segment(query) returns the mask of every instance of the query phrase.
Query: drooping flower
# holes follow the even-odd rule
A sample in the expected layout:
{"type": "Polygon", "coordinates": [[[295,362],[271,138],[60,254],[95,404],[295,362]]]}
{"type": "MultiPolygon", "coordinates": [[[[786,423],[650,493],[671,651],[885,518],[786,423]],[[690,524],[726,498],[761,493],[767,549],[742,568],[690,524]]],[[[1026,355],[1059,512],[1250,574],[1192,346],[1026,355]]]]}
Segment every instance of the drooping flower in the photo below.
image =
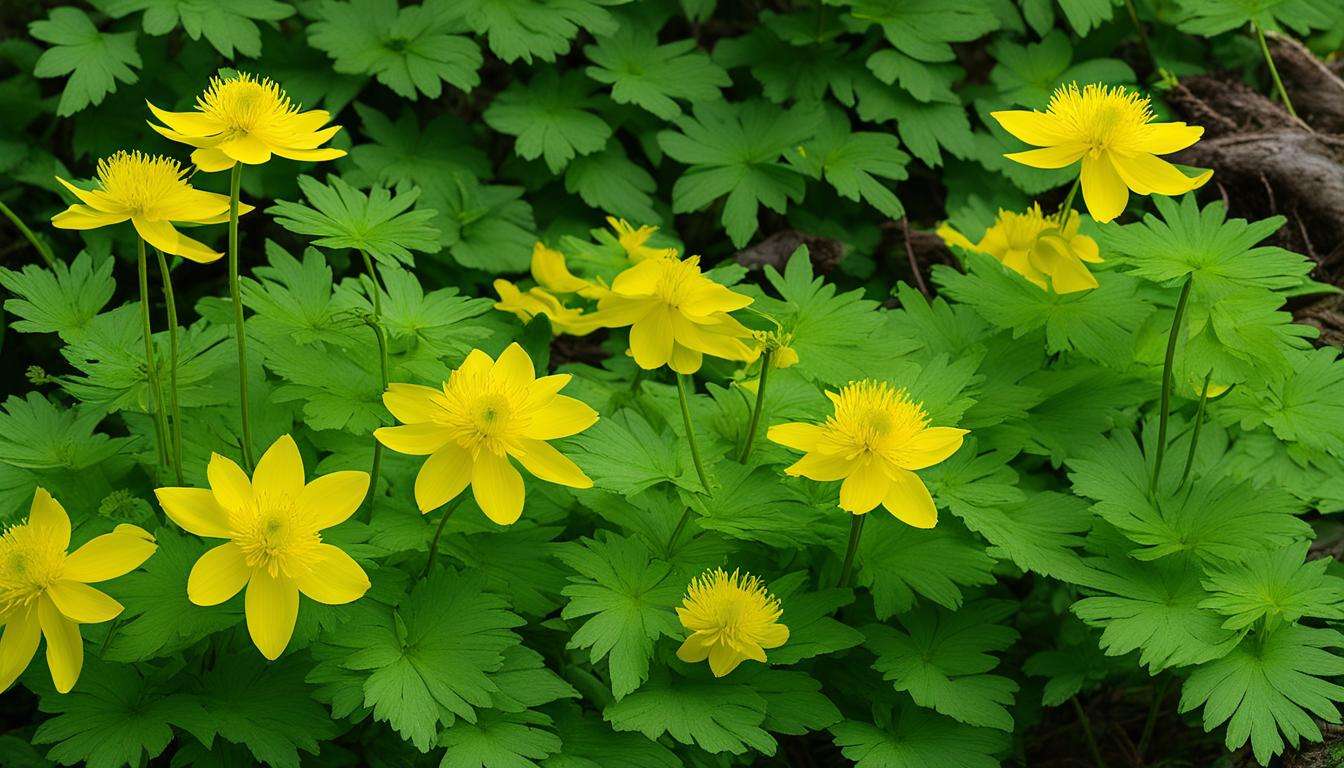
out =
{"type": "MultiPolygon", "coordinates": [[[[63,229],[86,230],[130,221],[139,235],[150,245],[166,253],[204,263],[218,259],[222,254],[176,231],[174,223],[207,224],[227,222],[230,204],[228,196],[195,189],[185,179],[185,171],[178,162],[166,157],[133,152],[119,151],[97,163],[97,188],[91,191],[84,190],[59,177],[57,181],[81,201],[53,217],[52,225],[63,229]]],[[[252,210],[252,206],[240,203],[239,214],[252,210]]]]}
{"type": "Polygon", "coordinates": [[[884,382],[866,380],[845,385],[839,393],[827,392],[835,411],[823,424],[789,423],[772,426],[766,435],[771,441],[806,453],[784,472],[820,481],[842,480],[838,506],[854,514],[865,514],[880,504],[896,517],[914,527],[931,528],[937,523],[937,510],[927,488],[915,471],[940,463],[958,451],[968,430],[950,427],[929,427],[929,418],[922,405],[911,400],[907,392],[884,382]]]}
{"type": "Polygon", "coordinates": [[[1075,82],[1055,90],[1045,113],[1025,110],[996,111],[990,114],[1011,134],[1038,149],[1006,154],[1007,158],[1032,167],[1051,169],[1067,167],[1081,160],[1081,188],[1089,213],[1099,222],[1109,222],[1124,210],[1130,190],[1138,194],[1180,195],[1204,185],[1213,173],[1207,170],[1190,177],[1157,155],[1169,154],[1191,146],[1201,138],[1204,128],[1179,122],[1155,123],[1150,100],[1125,88],[1090,84],[1080,89],[1075,82]]]}
{"type": "Polygon", "coordinates": [[[531,359],[518,343],[513,343],[495,360],[479,349],[473,350],[440,389],[403,383],[392,383],[383,397],[385,406],[403,425],[376,429],[375,436],[382,444],[399,453],[428,456],[417,475],[414,492],[422,514],[441,507],[471,485],[474,498],[486,516],[501,526],[518,521],[525,501],[524,481],[513,460],[539,479],[575,488],[591,488],[592,481],[580,468],[546,441],[577,434],[595,423],[599,415],[583,402],[558,393],[572,379],[570,373],[536,377],[531,359]]]}
{"type": "Polygon", "coordinates": [[[657,258],[676,259],[679,251],[674,247],[658,248],[647,245],[648,240],[658,231],[658,227],[647,225],[636,228],[623,219],[608,215],[606,221],[616,235],[619,242],[631,261],[637,263],[648,259],[657,258]]]}
{"type": "Polygon", "coordinates": [[[83,666],[83,646],[79,625],[109,621],[121,613],[123,605],[89,584],[117,578],[137,568],[155,552],[156,545],[151,534],[129,523],[116,526],[115,531],[94,538],[68,555],[72,523],[61,505],[43,488],[36,489],[27,520],[6,530],[0,538],[0,623],[5,627],[0,642],[0,692],[12,684],[31,662],[42,637],[46,643],[46,658],[56,690],[64,694],[72,689],[83,666]]]}
{"type": "Polygon", "coordinates": [[[245,609],[248,631],[256,647],[269,661],[279,657],[291,638],[298,611],[300,593],[318,602],[331,605],[349,603],[361,597],[371,585],[363,569],[339,547],[323,542],[321,532],[348,519],[364,500],[369,484],[368,472],[338,471],[306,482],[302,459],[293,438],[286,434],[275,441],[258,462],[251,480],[234,461],[213,453],[206,471],[210,488],[170,487],[156,489],[156,495],[167,516],[182,529],[199,536],[229,540],[203,554],[192,568],[187,585],[188,598],[196,605],[211,606],[227,601],[246,586],[245,609]]]}
{"type": "Polygon", "coordinates": [[[345,150],[321,147],[340,130],[340,126],[325,126],[332,117],[324,110],[301,111],[274,81],[244,73],[212,79],[208,88],[196,101],[196,111],[176,113],[163,110],[150,103],[149,109],[163,125],[151,123],[152,128],[169,139],[193,146],[192,162],[203,171],[212,172],[231,169],[237,162],[252,165],[265,163],[274,155],[301,161],[323,161],[345,156],[345,150]]]}
{"type": "Polygon", "coordinates": [[[1057,218],[1045,216],[1037,203],[1021,215],[1001,209],[994,224],[988,228],[978,243],[974,243],[948,224],[941,226],[937,232],[948,245],[989,255],[1042,289],[1064,294],[1096,288],[1099,283],[1083,262],[1102,263],[1097,244],[1092,238],[1079,233],[1080,215],[1073,211],[1067,212],[1067,222],[1061,230],[1057,218]]]}
{"type": "Polygon", "coordinates": [[[539,286],[522,291],[514,284],[506,280],[496,279],[492,285],[501,299],[493,305],[495,309],[512,313],[525,323],[538,315],[546,315],[556,333],[580,336],[588,334],[600,327],[599,322],[590,314],[586,314],[580,309],[565,306],[558,298],[539,286]]]}
{"type": "Polygon", "coordinates": [[[677,651],[678,658],[688,663],[697,663],[707,659],[714,677],[722,677],[730,673],[744,660],[751,659],[763,663],[767,661],[765,651],[782,646],[789,639],[789,628],[780,621],[782,612],[779,601],[769,593],[757,577],[735,571],[730,575],[721,568],[705,572],[690,583],[682,605],[676,611],[682,626],[691,632],[677,651]]]}
{"type": "Polygon", "coordinates": [[[666,364],[678,373],[690,374],[699,370],[705,354],[730,360],[751,361],[759,353],[744,342],[752,332],[727,313],[750,305],[752,298],[735,292],[702,274],[697,256],[683,260],[656,258],[646,259],[620,273],[613,282],[611,293],[599,301],[597,313],[605,327],[630,326],[630,351],[640,368],[654,369],[666,364]]]}
{"type": "Polygon", "coordinates": [[[605,285],[577,277],[569,271],[564,254],[537,241],[534,245],[530,267],[533,279],[544,289],[554,294],[567,294],[576,293],[584,298],[598,299],[605,295],[608,290],[605,285]]]}

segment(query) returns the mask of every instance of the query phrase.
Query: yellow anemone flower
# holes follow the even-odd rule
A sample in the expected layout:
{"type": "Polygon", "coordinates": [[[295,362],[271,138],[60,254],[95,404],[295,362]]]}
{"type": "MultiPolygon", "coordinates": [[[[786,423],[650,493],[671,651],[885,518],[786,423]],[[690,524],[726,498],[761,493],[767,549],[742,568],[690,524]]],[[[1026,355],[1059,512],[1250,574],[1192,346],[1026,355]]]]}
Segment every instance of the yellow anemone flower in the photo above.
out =
{"type": "Polygon", "coordinates": [[[237,162],[252,165],[265,163],[274,155],[301,161],[331,160],[346,155],[344,150],[320,147],[340,130],[340,126],[323,127],[332,117],[324,110],[301,111],[274,81],[241,73],[227,78],[213,77],[208,88],[196,101],[196,111],[179,113],[165,111],[147,102],[152,113],[163,125],[149,123],[153,129],[169,139],[193,146],[192,162],[203,171],[212,172],[231,169],[237,162]]]}
{"type": "Polygon", "coordinates": [[[647,259],[659,258],[676,259],[679,251],[675,248],[657,248],[646,245],[647,241],[658,231],[658,227],[646,225],[636,228],[623,219],[611,216],[605,219],[617,237],[618,241],[631,261],[638,263],[647,259]]]}
{"type": "Polygon", "coordinates": [[[1189,147],[1200,139],[1204,128],[1179,122],[1154,124],[1150,100],[1124,88],[1090,84],[1081,89],[1075,82],[1055,90],[1045,113],[1022,110],[998,111],[990,114],[1011,134],[1038,149],[1006,154],[1007,158],[1035,168],[1061,169],[1081,160],[1081,187],[1088,210],[1098,222],[1110,222],[1125,209],[1129,190],[1139,194],[1180,195],[1204,185],[1213,173],[1207,170],[1191,178],[1159,156],[1189,147]]]}
{"type": "Polygon", "coordinates": [[[510,458],[541,480],[576,488],[591,488],[592,482],[577,465],[546,442],[579,433],[597,421],[599,415],[584,402],[558,393],[572,379],[570,373],[536,377],[531,359],[518,343],[513,343],[495,360],[479,349],[473,350],[440,389],[403,383],[392,383],[383,397],[385,406],[403,425],[376,429],[375,436],[384,446],[404,454],[429,456],[417,475],[414,491],[417,504],[423,514],[439,507],[459,495],[470,482],[474,499],[488,518],[503,526],[518,521],[525,501],[524,481],[510,458]]]}
{"type": "Polygon", "coordinates": [[[538,315],[546,315],[556,333],[580,336],[588,334],[600,327],[599,320],[577,308],[565,307],[558,298],[540,287],[534,287],[525,292],[509,281],[498,279],[492,284],[501,299],[493,305],[495,309],[512,313],[525,323],[538,315]]]}
{"type": "Polygon", "coordinates": [[[107,622],[122,613],[123,605],[88,584],[114,579],[135,569],[153,554],[157,546],[149,533],[134,525],[119,524],[113,532],[96,537],[68,555],[72,526],[64,509],[45,489],[38,487],[26,521],[8,529],[0,538],[0,623],[5,627],[0,642],[0,692],[9,687],[28,666],[38,647],[40,637],[45,638],[47,662],[55,689],[63,694],[73,689],[83,665],[83,647],[79,624],[107,622]]]}
{"type": "Polygon", "coordinates": [[[704,354],[731,360],[751,361],[758,353],[742,341],[752,336],[752,332],[727,313],[751,305],[752,298],[735,292],[703,275],[696,256],[683,260],[657,258],[642,261],[619,274],[613,282],[611,293],[598,302],[598,314],[606,327],[630,327],[630,350],[640,368],[654,369],[666,364],[678,373],[690,374],[700,370],[704,354]]]}
{"type": "Polygon", "coordinates": [[[248,631],[255,645],[268,660],[277,659],[284,650],[293,634],[301,593],[322,604],[335,605],[349,603],[361,597],[371,585],[363,569],[340,548],[322,541],[321,531],[347,520],[365,499],[370,476],[364,471],[338,471],[306,482],[302,459],[293,438],[286,434],[275,441],[258,462],[251,480],[235,462],[213,453],[206,471],[210,488],[170,487],[156,489],[156,495],[167,516],[182,529],[199,536],[229,540],[201,555],[191,570],[187,585],[188,598],[198,606],[223,604],[246,586],[245,609],[248,631]]]}
{"type": "Polygon", "coordinates": [[[917,528],[934,528],[938,512],[928,490],[915,471],[941,463],[959,449],[968,430],[949,427],[929,427],[929,418],[922,405],[911,400],[906,391],[882,382],[867,380],[848,384],[838,393],[826,392],[835,409],[824,424],[788,423],[772,426],[766,435],[771,441],[806,453],[784,472],[820,481],[844,480],[840,490],[839,507],[854,514],[865,514],[880,504],[898,519],[917,528]]]}
{"type": "Polygon", "coordinates": [[[1000,209],[996,222],[986,230],[979,243],[974,243],[948,224],[941,226],[937,232],[946,244],[989,255],[1042,289],[1064,294],[1096,288],[1099,283],[1083,262],[1102,263],[1098,247],[1093,239],[1078,232],[1081,217],[1075,211],[1068,212],[1067,224],[1061,230],[1056,219],[1044,215],[1036,203],[1027,212],[1020,214],[1000,209]]]}
{"type": "Polygon", "coordinates": [[[599,299],[608,292],[605,286],[577,277],[568,270],[564,254],[541,243],[535,243],[530,266],[533,279],[546,290],[556,294],[576,293],[586,298],[599,299]]]}
{"type": "MultiPolygon", "coordinates": [[[[169,158],[134,152],[119,151],[97,163],[96,190],[86,191],[57,176],[57,181],[81,201],[53,217],[52,224],[63,229],[86,230],[131,221],[138,234],[148,243],[163,252],[203,263],[217,259],[224,255],[178,232],[173,226],[174,222],[198,224],[221,223],[228,220],[230,200],[227,196],[195,189],[184,179],[185,171],[178,162],[169,158]]],[[[252,210],[252,206],[240,203],[239,214],[252,210]]]]}
{"type": "Polygon", "coordinates": [[[779,601],[765,589],[759,578],[734,571],[730,576],[722,568],[705,572],[690,583],[682,606],[675,609],[682,625],[691,632],[677,651],[677,657],[688,663],[697,663],[708,659],[710,668],[716,678],[730,674],[743,660],[750,659],[763,663],[767,661],[765,650],[781,647],[789,638],[789,628],[780,622],[782,612],[779,601]]]}

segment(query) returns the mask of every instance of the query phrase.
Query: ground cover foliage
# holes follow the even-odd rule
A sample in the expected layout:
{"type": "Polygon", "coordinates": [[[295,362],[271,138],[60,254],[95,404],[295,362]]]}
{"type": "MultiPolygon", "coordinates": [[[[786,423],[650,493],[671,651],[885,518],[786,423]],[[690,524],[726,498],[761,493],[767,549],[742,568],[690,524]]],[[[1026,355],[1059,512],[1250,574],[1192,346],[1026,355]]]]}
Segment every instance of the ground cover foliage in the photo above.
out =
{"type": "Polygon", "coordinates": [[[0,3],[0,289],[0,523],[0,679],[0,765],[555,768],[781,765],[867,767],[1336,765],[1344,688],[1344,533],[1332,516],[1344,508],[1344,310],[1337,287],[1344,262],[1344,9],[1326,0],[827,0],[816,2],[541,0],[95,0],[65,4],[0,3]]]}

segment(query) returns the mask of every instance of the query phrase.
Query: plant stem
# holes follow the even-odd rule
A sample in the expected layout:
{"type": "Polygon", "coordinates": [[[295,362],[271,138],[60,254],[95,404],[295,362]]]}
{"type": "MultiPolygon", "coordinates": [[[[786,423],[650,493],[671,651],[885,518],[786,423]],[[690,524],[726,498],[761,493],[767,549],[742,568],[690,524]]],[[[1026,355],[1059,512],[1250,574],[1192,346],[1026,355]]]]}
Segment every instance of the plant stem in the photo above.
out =
{"type": "Polygon", "coordinates": [[[1266,62],[1276,90],[1286,109],[1292,117],[1300,119],[1287,93],[1271,55],[1263,31],[1259,25],[1252,23],[1261,50],[1266,62]]]}
{"type": "Polygon", "coordinates": [[[745,465],[750,454],[758,428],[764,405],[768,373],[770,369],[773,350],[767,346],[761,354],[761,371],[759,377],[754,408],[750,417],[748,429],[738,462],[745,465]]]}
{"type": "Polygon", "coordinates": [[[234,310],[235,330],[237,348],[241,417],[241,439],[242,455],[246,469],[250,472],[254,465],[247,376],[248,377],[244,315],[239,286],[239,231],[238,227],[241,173],[242,164],[235,162],[230,174],[230,197],[228,239],[228,274],[230,295],[234,310]]]}
{"type": "Polygon", "coordinates": [[[178,323],[173,287],[166,257],[162,251],[156,248],[155,251],[161,276],[168,320],[170,345],[169,388],[169,401],[171,412],[171,434],[173,458],[173,464],[178,484],[185,485],[183,473],[182,448],[182,422],[180,412],[178,388],[178,364],[179,356],[178,323]]]}
{"type": "Polygon", "coordinates": [[[710,493],[710,484],[701,457],[698,445],[695,436],[689,404],[688,385],[689,375],[677,373],[676,378],[681,411],[694,466],[705,493],[710,493]]]}
{"type": "Polygon", "coordinates": [[[666,553],[670,560],[674,547],[679,537],[690,519],[692,512],[691,507],[688,505],[680,518],[669,539],[666,549],[666,553]]]}
{"type": "Polygon", "coordinates": [[[142,333],[145,343],[145,355],[146,373],[150,398],[150,414],[153,419],[159,464],[168,464],[167,444],[165,435],[167,431],[162,405],[162,394],[159,387],[153,344],[151,325],[151,316],[148,292],[148,272],[145,242],[141,239],[137,239],[138,249],[138,269],[139,287],[143,326],[142,333]]]}
{"type": "Polygon", "coordinates": [[[1098,744],[1093,733],[1089,717],[1075,696],[1070,699],[1077,715],[1086,741],[1092,754],[1096,768],[1106,768],[1106,764],[1103,758],[1098,744]]]}
{"type": "Polygon", "coordinates": [[[430,573],[437,556],[439,541],[444,528],[447,521],[462,503],[460,496],[458,502],[447,508],[444,512],[434,534],[429,550],[427,563],[421,575],[421,579],[426,578],[430,573]]]}
{"type": "Polygon", "coordinates": [[[13,223],[44,260],[49,268],[55,269],[56,261],[50,249],[36,237],[35,233],[4,203],[0,201],[0,212],[13,223]]]}
{"type": "Polygon", "coordinates": [[[853,515],[846,554],[843,562],[837,587],[844,588],[848,586],[851,578],[855,558],[858,548],[862,531],[867,514],[853,515]]]}
{"type": "Polygon", "coordinates": [[[1155,69],[1157,68],[1157,61],[1153,54],[1147,33],[1139,19],[1136,7],[1133,0],[1123,0],[1137,34],[1142,48],[1155,69]]]}
{"type": "MultiPolygon", "coordinates": [[[[373,309],[373,322],[371,326],[374,332],[379,352],[380,379],[381,391],[386,392],[389,385],[389,360],[386,339],[381,323],[381,291],[380,284],[374,264],[368,254],[361,251],[366,272],[371,284],[369,288],[373,309]]],[[[373,507],[373,500],[376,496],[383,450],[381,442],[374,438],[374,445],[368,503],[370,514],[373,507]]]]}
{"type": "Polygon", "coordinates": [[[1067,218],[1070,211],[1072,211],[1073,203],[1081,183],[1081,174],[1075,179],[1068,192],[1063,203],[1057,212],[1057,220],[1058,226],[1062,228],[1067,222],[1067,218]]]}
{"type": "Polygon", "coordinates": [[[1189,476],[1196,453],[1208,396],[1208,391],[1211,374],[1211,370],[1204,378],[1203,387],[1193,423],[1191,440],[1182,474],[1176,490],[1179,490],[1184,484],[1189,476]]]}
{"type": "Polygon", "coordinates": [[[1175,352],[1182,327],[1182,323],[1192,284],[1192,277],[1188,276],[1180,292],[1174,313],[1165,354],[1162,380],[1159,429],[1152,477],[1150,483],[1150,493],[1156,490],[1165,453],[1167,432],[1169,417],[1175,352]]]}
{"type": "Polygon", "coordinates": [[[1135,751],[1140,763],[1152,738],[1159,713],[1171,681],[1171,677],[1163,677],[1158,682],[1155,688],[1143,730],[1135,751]]]}

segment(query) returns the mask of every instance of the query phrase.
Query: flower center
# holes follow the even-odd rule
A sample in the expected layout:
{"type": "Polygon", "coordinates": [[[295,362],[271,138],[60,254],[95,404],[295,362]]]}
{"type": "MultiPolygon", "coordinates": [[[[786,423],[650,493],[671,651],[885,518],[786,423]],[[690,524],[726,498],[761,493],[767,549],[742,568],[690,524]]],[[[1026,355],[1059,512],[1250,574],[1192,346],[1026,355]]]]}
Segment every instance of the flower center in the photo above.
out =
{"type": "Polygon", "coordinates": [[[233,522],[233,540],[241,549],[250,568],[264,568],[273,576],[281,575],[296,576],[309,566],[321,541],[320,535],[314,527],[299,516],[294,498],[287,494],[257,492],[255,507],[242,510],[235,514],[233,522]]]}
{"type": "Polygon", "coordinates": [[[690,292],[702,278],[698,266],[689,262],[677,262],[669,260],[662,271],[657,285],[655,289],[655,295],[674,310],[679,310],[681,306],[687,299],[690,292]]]}
{"type": "Polygon", "coordinates": [[[451,430],[457,443],[475,455],[484,449],[503,456],[508,445],[521,437],[530,420],[521,406],[527,394],[523,391],[515,391],[486,374],[470,376],[457,372],[444,389],[449,402],[436,417],[436,422],[451,430]]]}
{"type": "Polygon", "coordinates": [[[249,74],[241,74],[227,79],[214,78],[208,90],[198,99],[197,106],[202,112],[224,124],[228,133],[235,136],[250,133],[279,119],[297,113],[298,109],[277,84],[268,79],[259,79],[249,74]]]}
{"type": "Polygon", "coordinates": [[[923,408],[911,400],[905,390],[895,388],[885,382],[863,381],[845,386],[835,399],[835,413],[827,420],[827,426],[836,440],[853,454],[885,451],[907,443],[928,425],[928,418],[923,408]]]}
{"type": "Polygon", "coordinates": [[[716,641],[737,648],[758,643],[758,633],[781,615],[778,601],[768,593],[757,577],[743,577],[736,572],[731,575],[719,570],[703,574],[690,584],[684,605],[693,618],[691,623],[697,629],[712,632],[716,641]]]}
{"type": "Polygon", "coordinates": [[[132,215],[142,215],[169,197],[182,191],[187,185],[183,178],[185,172],[177,161],[165,157],[147,155],[137,151],[131,152],[120,151],[99,161],[97,168],[97,180],[102,189],[108,196],[127,208],[132,215]]]}
{"type": "Polygon", "coordinates": [[[1075,83],[1056,91],[1052,96],[1048,111],[1061,119],[1068,127],[1068,133],[1086,146],[1089,157],[1096,158],[1107,152],[1127,150],[1135,144],[1153,117],[1150,100],[1122,87],[1107,87],[1091,83],[1080,90],[1075,83]]]}
{"type": "Polygon", "coordinates": [[[0,613],[33,600],[62,576],[66,554],[64,550],[48,531],[35,528],[31,524],[25,523],[10,528],[0,538],[0,613]]]}

